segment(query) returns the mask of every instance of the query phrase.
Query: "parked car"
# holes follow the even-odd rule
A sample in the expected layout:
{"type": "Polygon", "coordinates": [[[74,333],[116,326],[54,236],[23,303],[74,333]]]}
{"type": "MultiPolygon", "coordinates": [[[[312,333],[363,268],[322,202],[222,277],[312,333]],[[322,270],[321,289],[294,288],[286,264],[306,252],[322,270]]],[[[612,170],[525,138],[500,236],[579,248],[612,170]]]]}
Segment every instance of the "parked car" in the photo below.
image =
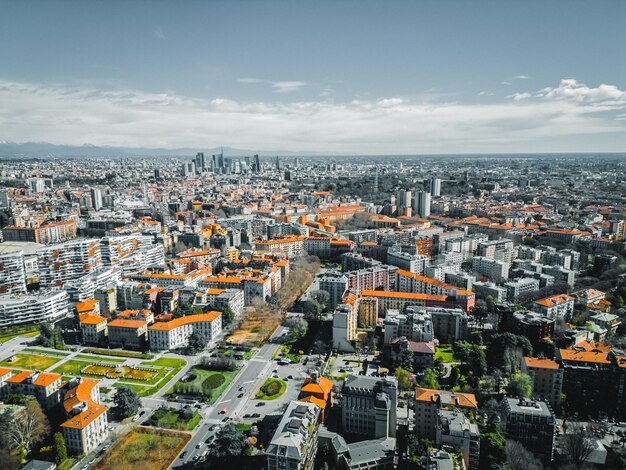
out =
{"type": "Polygon", "coordinates": [[[266,405],[265,404],[265,402],[259,401],[261,402],[257,402],[256,406],[258,407],[266,405]]]}
{"type": "Polygon", "coordinates": [[[250,416],[253,418],[257,418],[261,416],[259,413],[254,413],[250,416]]]}
{"type": "Polygon", "coordinates": [[[187,451],[183,451],[180,455],[179,457],[180,459],[184,459],[187,454],[187,451]]]}
{"type": "Polygon", "coordinates": [[[196,449],[200,449],[202,447],[203,443],[201,442],[200,442],[196,445],[196,449]]]}

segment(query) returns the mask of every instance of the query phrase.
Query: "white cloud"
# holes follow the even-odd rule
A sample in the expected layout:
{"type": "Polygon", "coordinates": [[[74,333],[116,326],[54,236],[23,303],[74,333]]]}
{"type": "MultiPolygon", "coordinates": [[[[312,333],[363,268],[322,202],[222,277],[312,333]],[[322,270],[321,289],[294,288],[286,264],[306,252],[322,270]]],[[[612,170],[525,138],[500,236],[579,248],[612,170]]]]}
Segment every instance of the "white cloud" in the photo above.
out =
{"type": "MultiPolygon", "coordinates": [[[[517,101],[514,96],[503,102],[484,104],[463,104],[447,101],[410,100],[395,96],[339,102],[335,100],[311,101],[273,101],[243,102],[221,97],[206,99],[166,93],[149,93],[137,91],[106,91],[89,88],[72,88],[0,81],[0,139],[15,141],[44,141],[58,144],[163,147],[205,147],[223,143],[242,148],[347,153],[429,153],[505,151],[572,151],[580,148],[566,147],[574,136],[587,135],[588,150],[623,150],[626,146],[626,121],[596,111],[613,110],[623,117],[626,107],[625,92],[608,85],[590,88],[582,84],[566,83],[531,96],[517,101]],[[561,98],[563,90],[573,89],[585,99],[561,98]]],[[[289,84],[284,89],[298,88],[299,84],[289,84]]]]}
{"type": "Polygon", "coordinates": [[[494,96],[494,94],[495,93],[486,91],[482,91],[478,93],[478,96],[494,96]]]}
{"type": "Polygon", "coordinates": [[[595,88],[592,88],[582,83],[580,83],[575,79],[571,78],[561,80],[558,87],[548,87],[541,90],[537,93],[537,97],[542,97],[547,99],[566,100],[571,100],[583,103],[618,103],[616,104],[626,103],[626,92],[613,85],[602,84],[595,88]]]}
{"type": "Polygon", "coordinates": [[[511,83],[507,81],[503,81],[499,83],[502,85],[506,85],[507,86],[511,85],[511,83]]]}
{"type": "Polygon", "coordinates": [[[516,101],[520,101],[526,99],[531,98],[532,95],[530,93],[524,92],[522,93],[515,93],[511,95],[507,96],[507,98],[511,98],[516,101]]]}
{"type": "Polygon", "coordinates": [[[300,90],[304,87],[307,86],[307,82],[303,81],[273,81],[256,78],[240,78],[235,81],[242,84],[265,84],[270,86],[275,93],[286,93],[300,90]]]}
{"type": "Polygon", "coordinates": [[[514,77],[513,78],[513,79],[524,80],[529,79],[529,77],[525,75],[518,75],[514,77]]]}

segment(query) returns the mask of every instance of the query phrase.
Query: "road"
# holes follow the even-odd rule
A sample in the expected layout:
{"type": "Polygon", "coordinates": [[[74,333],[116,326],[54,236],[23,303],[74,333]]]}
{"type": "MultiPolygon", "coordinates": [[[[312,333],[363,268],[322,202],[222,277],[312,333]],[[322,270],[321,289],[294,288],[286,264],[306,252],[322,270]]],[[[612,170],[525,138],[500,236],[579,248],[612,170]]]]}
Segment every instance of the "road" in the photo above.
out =
{"type": "MultiPolygon", "coordinates": [[[[205,441],[211,436],[215,434],[217,430],[210,430],[217,425],[223,425],[225,418],[241,422],[244,409],[254,397],[257,390],[267,378],[272,375],[272,371],[276,368],[272,358],[281,344],[267,342],[244,366],[219,399],[213,406],[205,407],[201,410],[203,418],[192,434],[192,438],[184,449],[185,455],[184,459],[177,458],[170,467],[193,461],[195,456],[203,453],[206,449],[205,441]],[[201,448],[196,448],[199,443],[201,448]],[[239,397],[240,393],[244,396],[239,397]]],[[[274,333],[271,338],[277,338],[287,331],[286,327],[279,326],[274,333]]]]}

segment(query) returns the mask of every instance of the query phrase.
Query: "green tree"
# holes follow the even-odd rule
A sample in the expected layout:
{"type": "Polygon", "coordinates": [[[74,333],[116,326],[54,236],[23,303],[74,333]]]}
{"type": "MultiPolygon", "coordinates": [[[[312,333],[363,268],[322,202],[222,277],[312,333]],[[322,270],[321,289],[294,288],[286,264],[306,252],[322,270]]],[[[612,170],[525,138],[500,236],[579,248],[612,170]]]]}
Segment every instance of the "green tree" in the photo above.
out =
{"type": "Polygon", "coordinates": [[[128,387],[121,387],[117,389],[114,398],[114,403],[116,412],[122,419],[130,416],[136,415],[141,405],[140,397],[134,390],[128,387]]]}
{"type": "Polygon", "coordinates": [[[217,433],[216,438],[212,446],[209,447],[209,453],[212,457],[221,459],[231,457],[242,456],[246,449],[245,436],[240,431],[235,428],[234,424],[228,423],[217,433]]]}
{"type": "Polygon", "coordinates": [[[398,381],[398,385],[401,390],[409,390],[413,387],[414,379],[413,374],[409,371],[403,368],[398,367],[395,371],[395,375],[398,381]]]}
{"type": "Polygon", "coordinates": [[[40,342],[43,346],[48,347],[54,347],[56,333],[55,331],[54,324],[50,322],[44,322],[39,325],[40,342]]]}
{"type": "Polygon", "coordinates": [[[195,329],[189,337],[187,349],[188,354],[196,354],[204,350],[206,344],[201,335],[200,335],[195,329]]]}
{"type": "Polygon", "coordinates": [[[532,380],[530,376],[522,372],[518,372],[509,379],[507,387],[507,392],[511,395],[518,397],[527,398],[532,395],[532,380]]]}
{"type": "Polygon", "coordinates": [[[505,440],[501,433],[497,432],[492,432],[490,433],[485,433],[480,435],[480,445],[479,468],[484,469],[492,469],[503,464],[506,458],[505,447],[505,440]]]}
{"type": "Polygon", "coordinates": [[[63,434],[60,432],[56,432],[54,435],[53,451],[54,451],[56,466],[60,466],[62,462],[64,462],[68,458],[66,443],[63,434]]]}
{"type": "Polygon", "coordinates": [[[440,388],[438,381],[438,376],[436,372],[432,369],[428,368],[425,373],[423,380],[419,383],[422,387],[430,389],[437,390],[440,388]]]}
{"type": "Polygon", "coordinates": [[[397,368],[401,368],[414,373],[414,353],[407,349],[403,349],[398,353],[394,362],[394,366],[397,368]]]}
{"type": "Polygon", "coordinates": [[[226,306],[222,311],[222,322],[224,327],[231,325],[235,317],[235,314],[232,309],[228,306],[226,306]]]}

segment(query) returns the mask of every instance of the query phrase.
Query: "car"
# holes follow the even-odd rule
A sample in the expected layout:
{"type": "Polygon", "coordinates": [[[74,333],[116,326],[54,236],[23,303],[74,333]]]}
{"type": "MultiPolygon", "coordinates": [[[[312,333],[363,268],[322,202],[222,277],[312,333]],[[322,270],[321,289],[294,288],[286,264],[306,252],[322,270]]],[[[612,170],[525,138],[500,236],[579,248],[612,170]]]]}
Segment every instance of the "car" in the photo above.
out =
{"type": "Polygon", "coordinates": [[[208,443],[212,443],[215,439],[215,435],[208,437],[205,441],[205,443],[210,444],[208,443]]]}
{"type": "Polygon", "coordinates": [[[200,442],[196,445],[196,449],[200,449],[201,448],[203,443],[201,442],[200,442]]]}
{"type": "Polygon", "coordinates": [[[146,412],[145,410],[141,410],[139,413],[139,417],[143,416],[146,412]]]}
{"type": "Polygon", "coordinates": [[[278,371],[278,369],[274,369],[273,372],[273,373],[277,373],[278,371]]]}
{"type": "Polygon", "coordinates": [[[211,426],[210,430],[215,431],[219,430],[220,429],[220,425],[216,424],[212,426],[211,426]]]}
{"type": "Polygon", "coordinates": [[[220,410],[218,414],[226,414],[228,412],[228,408],[223,408],[225,409],[220,410]]]}
{"type": "Polygon", "coordinates": [[[202,408],[203,405],[199,403],[198,402],[195,406],[195,408],[199,409],[202,408]]]}
{"type": "Polygon", "coordinates": [[[256,406],[258,407],[266,405],[264,404],[266,403],[259,401],[261,402],[257,402],[256,406]]]}
{"type": "Polygon", "coordinates": [[[249,414],[244,414],[243,417],[244,419],[249,418],[252,416],[249,414]]]}
{"type": "Polygon", "coordinates": [[[88,464],[92,465],[96,462],[96,458],[94,458],[88,462],[90,463],[88,464]]]}
{"type": "Polygon", "coordinates": [[[133,423],[134,422],[138,421],[139,417],[139,415],[135,415],[132,419],[133,423]]]}
{"type": "Polygon", "coordinates": [[[180,459],[184,459],[187,454],[187,451],[183,451],[180,455],[179,457],[180,459]]]}
{"type": "Polygon", "coordinates": [[[250,416],[253,418],[257,418],[261,416],[259,413],[254,413],[250,416]]]}
{"type": "Polygon", "coordinates": [[[244,388],[242,385],[238,390],[239,392],[240,390],[240,392],[244,390],[244,388]]]}
{"type": "Polygon", "coordinates": [[[238,394],[238,398],[242,398],[244,395],[245,394],[242,393],[238,394]]]}
{"type": "Polygon", "coordinates": [[[198,454],[193,457],[193,461],[198,461],[200,458],[200,454],[198,454]]]}
{"type": "Polygon", "coordinates": [[[222,421],[225,422],[226,422],[231,418],[227,417],[224,417],[222,421]]]}
{"type": "Polygon", "coordinates": [[[293,379],[293,377],[294,376],[290,375],[286,378],[291,379],[293,379]]]}

